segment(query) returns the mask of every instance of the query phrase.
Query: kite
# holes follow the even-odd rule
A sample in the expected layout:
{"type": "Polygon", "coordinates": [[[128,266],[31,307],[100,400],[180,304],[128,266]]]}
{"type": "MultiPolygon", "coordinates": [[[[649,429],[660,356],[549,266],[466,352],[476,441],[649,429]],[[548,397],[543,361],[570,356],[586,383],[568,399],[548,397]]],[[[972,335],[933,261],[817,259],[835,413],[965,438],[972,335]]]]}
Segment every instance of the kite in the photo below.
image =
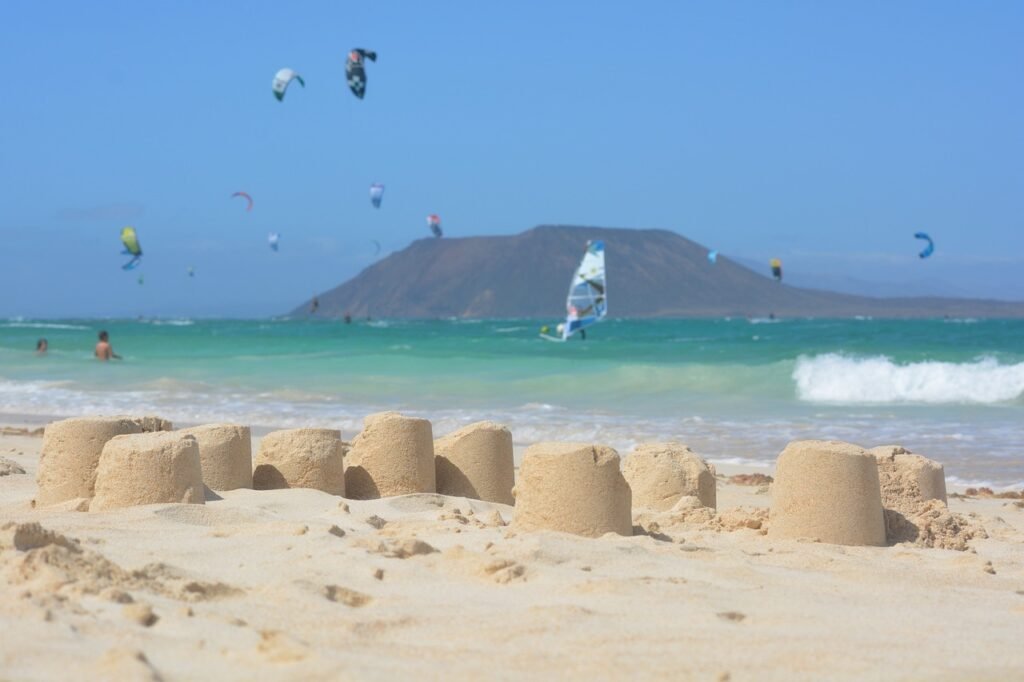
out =
{"type": "Polygon", "coordinates": [[[254,203],[252,198],[247,192],[239,191],[234,193],[230,196],[235,197],[241,197],[247,199],[247,211],[251,211],[253,207],[254,203]]]}
{"type": "Polygon", "coordinates": [[[276,252],[279,250],[279,234],[274,232],[268,233],[268,244],[271,249],[276,252]]]}
{"type": "Polygon", "coordinates": [[[435,214],[432,214],[427,217],[427,225],[436,238],[441,238],[443,234],[441,227],[441,220],[439,216],[435,214]]]}
{"type": "Polygon", "coordinates": [[[128,270],[134,269],[140,262],[143,254],[141,248],[135,229],[131,226],[127,226],[122,229],[120,237],[125,248],[122,254],[132,256],[132,259],[123,265],[121,269],[128,270]]]}
{"type": "Polygon", "coordinates": [[[782,282],[782,264],[781,260],[777,258],[772,258],[770,263],[772,274],[776,281],[782,282]]]}
{"type": "Polygon", "coordinates": [[[272,86],[273,94],[278,101],[283,101],[287,89],[292,80],[297,80],[304,89],[304,81],[298,73],[289,68],[282,68],[275,75],[272,86]]]}
{"type": "Polygon", "coordinates": [[[919,258],[923,259],[931,256],[934,250],[934,245],[933,241],[929,235],[923,232],[918,232],[914,234],[915,238],[924,240],[928,243],[919,254],[919,258]]]}
{"type": "Polygon", "coordinates": [[[710,263],[714,264],[717,262],[718,252],[717,250],[712,250],[707,253],[707,258],[710,263]]]}
{"type": "Polygon", "coordinates": [[[374,256],[376,257],[380,252],[382,247],[378,240],[371,240],[375,247],[375,251],[374,256]]]}
{"type": "Polygon", "coordinates": [[[187,269],[187,273],[189,277],[193,277],[195,276],[194,267],[190,265],[187,269]]]}
{"type": "Polygon", "coordinates": [[[354,95],[360,99],[364,98],[367,83],[367,79],[364,64],[364,58],[375,62],[377,57],[376,52],[359,48],[355,48],[349,52],[346,65],[346,75],[349,87],[354,95]]]}
{"type": "Polygon", "coordinates": [[[383,184],[377,183],[372,183],[369,192],[371,202],[374,208],[380,208],[385,187],[383,184]]]}

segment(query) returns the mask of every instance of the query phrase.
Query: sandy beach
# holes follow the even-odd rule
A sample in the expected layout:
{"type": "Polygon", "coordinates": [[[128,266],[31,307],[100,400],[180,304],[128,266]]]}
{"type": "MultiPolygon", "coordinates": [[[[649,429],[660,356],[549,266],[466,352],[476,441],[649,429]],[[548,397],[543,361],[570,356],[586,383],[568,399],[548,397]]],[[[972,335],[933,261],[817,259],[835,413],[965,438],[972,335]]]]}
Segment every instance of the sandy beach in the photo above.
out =
{"type": "Polygon", "coordinates": [[[9,427],[0,438],[0,614],[5,634],[0,651],[0,678],[14,680],[83,678],[130,680],[442,679],[905,680],[1003,680],[1024,677],[1024,652],[1019,645],[1024,616],[1024,510],[1021,501],[950,492],[949,509],[957,523],[938,543],[963,542],[964,551],[905,543],[882,547],[844,546],[766,536],[772,487],[731,477],[752,470],[718,466],[716,511],[704,508],[669,515],[633,509],[634,535],[589,538],[551,531],[522,532],[510,527],[513,506],[427,493],[358,501],[311,489],[237,490],[207,494],[206,504],[159,504],[84,513],[82,502],[33,508],[42,437],[9,427]]]}

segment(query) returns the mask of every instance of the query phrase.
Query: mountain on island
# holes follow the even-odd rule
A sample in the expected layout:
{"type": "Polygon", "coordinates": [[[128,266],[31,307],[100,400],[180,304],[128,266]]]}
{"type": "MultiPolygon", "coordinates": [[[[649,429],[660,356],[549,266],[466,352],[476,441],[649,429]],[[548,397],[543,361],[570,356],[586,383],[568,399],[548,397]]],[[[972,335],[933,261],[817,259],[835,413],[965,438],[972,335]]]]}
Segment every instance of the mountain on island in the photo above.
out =
{"type": "MultiPolygon", "coordinates": [[[[707,258],[708,249],[671,231],[651,229],[616,229],[569,226],[539,226],[516,235],[417,240],[403,250],[381,259],[344,284],[319,295],[318,315],[387,318],[557,318],[564,314],[568,284],[589,239],[605,240],[610,317],[722,317],[726,316],[839,317],[869,316],[886,318],[961,317],[1024,317],[1024,303],[950,298],[872,298],[790,286],[776,281],[721,255],[713,265],[707,258]]],[[[309,300],[290,313],[297,318],[309,314],[309,300]]]]}

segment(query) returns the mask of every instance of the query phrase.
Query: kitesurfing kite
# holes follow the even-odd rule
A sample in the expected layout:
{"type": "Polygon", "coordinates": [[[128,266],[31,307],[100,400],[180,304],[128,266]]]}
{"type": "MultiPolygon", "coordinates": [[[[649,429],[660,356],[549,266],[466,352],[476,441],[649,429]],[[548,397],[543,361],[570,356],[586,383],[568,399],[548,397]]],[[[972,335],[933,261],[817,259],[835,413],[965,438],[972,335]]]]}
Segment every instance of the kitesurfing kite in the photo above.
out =
{"type": "Polygon", "coordinates": [[[436,238],[441,238],[443,234],[441,227],[441,220],[439,216],[435,214],[432,214],[427,217],[427,225],[436,238]]]}
{"type": "Polygon", "coordinates": [[[707,253],[707,258],[710,263],[714,264],[717,262],[718,252],[717,250],[712,250],[707,253]]]}
{"type": "Polygon", "coordinates": [[[923,259],[931,256],[934,250],[934,245],[933,241],[929,235],[923,232],[918,232],[914,234],[915,238],[924,240],[928,243],[919,254],[919,258],[923,259]]]}
{"type": "Polygon", "coordinates": [[[777,258],[772,258],[770,263],[772,274],[776,281],[782,282],[782,264],[781,260],[777,258]]]}
{"type": "Polygon", "coordinates": [[[142,255],[141,247],[135,230],[132,226],[127,226],[122,229],[120,237],[125,249],[121,252],[126,255],[131,255],[133,258],[121,267],[125,270],[130,270],[136,267],[140,263],[142,255]]]}
{"type": "Polygon", "coordinates": [[[268,244],[271,249],[276,252],[279,250],[279,234],[274,232],[268,233],[268,244]]]}
{"type": "Polygon", "coordinates": [[[288,87],[292,80],[296,80],[304,89],[304,79],[296,72],[289,68],[281,68],[275,75],[272,86],[273,94],[278,101],[283,101],[285,95],[288,87]]]}
{"type": "Polygon", "coordinates": [[[140,286],[143,285],[144,285],[144,277],[141,273],[138,278],[137,282],[140,286]]]}
{"type": "Polygon", "coordinates": [[[605,268],[605,253],[603,240],[588,241],[583,259],[573,275],[566,303],[567,313],[566,320],[558,325],[559,336],[550,336],[542,332],[542,338],[554,341],[566,341],[578,331],[585,340],[585,328],[604,320],[607,314],[607,292],[605,268]]]}
{"type": "Polygon", "coordinates": [[[232,198],[237,197],[241,197],[247,199],[247,211],[251,211],[253,207],[254,203],[252,198],[247,192],[239,191],[232,194],[232,198]]]}
{"type": "Polygon", "coordinates": [[[193,266],[189,266],[187,270],[187,273],[190,278],[195,276],[194,268],[193,266]]]}
{"type": "Polygon", "coordinates": [[[349,52],[346,64],[346,75],[349,87],[355,96],[360,99],[364,98],[367,82],[367,78],[364,65],[364,58],[376,62],[376,52],[360,48],[355,48],[349,52]]]}
{"type": "Polygon", "coordinates": [[[380,252],[382,247],[378,240],[371,240],[375,247],[375,251],[374,256],[376,257],[380,252]]]}
{"type": "Polygon", "coordinates": [[[383,184],[377,183],[372,183],[369,192],[371,202],[374,208],[380,208],[385,187],[383,184]]]}

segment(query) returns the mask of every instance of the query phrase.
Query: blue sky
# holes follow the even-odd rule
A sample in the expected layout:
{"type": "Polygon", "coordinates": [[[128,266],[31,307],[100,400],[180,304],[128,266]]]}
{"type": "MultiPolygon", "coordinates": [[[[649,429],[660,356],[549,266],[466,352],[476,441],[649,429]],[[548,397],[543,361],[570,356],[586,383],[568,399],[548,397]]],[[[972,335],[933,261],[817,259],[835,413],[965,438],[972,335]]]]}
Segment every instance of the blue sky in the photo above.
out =
{"type": "Polygon", "coordinates": [[[0,45],[5,72],[0,129],[0,316],[266,315],[284,312],[312,294],[340,283],[373,261],[373,238],[391,252],[428,235],[424,216],[439,212],[448,235],[508,234],[544,223],[669,228],[723,252],[760,261],[779,255],[793,276],[924,282],[974,293],[1024,296],[1024,40],[1024,4],[1009,2],[727,2],[357,2],[15,2],[5,2],[0,45]],[[345,87],[344,54],[355,45],[376,50],[365,101],[355,99],[345,87]],[[120,268],[118,233],[125,223],[137,227],[143,247],[145,286],[120,268]],[[274,72],[285,65],[300,72],[308,83],[277,103],[269,90],[274,72]],[[937,241],[936,257],[921,263],[912,233],[925,228],[937,241]],[[371,209],[366,190],[374,180],[388,185],[382,210],[371,209]],[[230,193],[246,189],[256,200],[251,214],[230,193]],[[279,254],[265,247],[269,230],[282,233],[279,254]]]}

